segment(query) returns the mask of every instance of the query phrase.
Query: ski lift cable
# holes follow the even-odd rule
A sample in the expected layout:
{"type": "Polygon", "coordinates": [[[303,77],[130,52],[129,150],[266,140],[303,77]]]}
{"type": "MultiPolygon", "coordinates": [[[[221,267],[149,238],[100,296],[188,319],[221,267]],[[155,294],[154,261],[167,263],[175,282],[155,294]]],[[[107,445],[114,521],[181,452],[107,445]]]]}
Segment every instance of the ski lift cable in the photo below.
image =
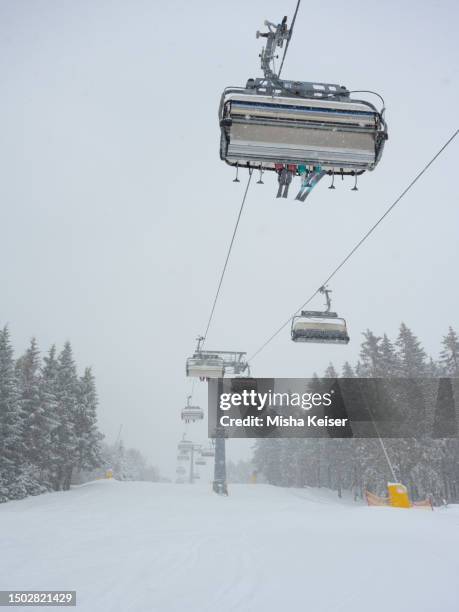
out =
{"type": "Polygon", "coordinates": [[[293,16],[291,25],[288,37],[283,55],[279,70],[277,74],[278,77],[280,77],[289,45],[292,36],[293,30],[297,15],[301,2],[301,0],[298,0],[297,3],[295,11],[293,16]]]}
{"type": "Polygon", "coordinates": [[[302,310],[318,295],[322,287],[325,287],[328,283],[342,268],[382,222],[390,213],[408,192],[452,142],[459,133],[459,128],[450,137],[439,150],[415,177],[378,220],[371,227],[344,258],[334,269],[327,278],[315,292],[279,327],[255,352],[247,361],[250,362],[266,348],[266,347],[285,327],[289,325],[295,315],[302,310]]]}
{"type": "Polygon", "coordinates": [[[213,317],[223,281],[227,268],[232,249],[235,239],[241,217],[252,177],[252,169],[249,167],[249,174],[246,186],[232,236],[227,253],[224,265],[221,274],[216,293],[213,302],[206,328],[201,345],[202,348],[206,340],[213,317]]]}

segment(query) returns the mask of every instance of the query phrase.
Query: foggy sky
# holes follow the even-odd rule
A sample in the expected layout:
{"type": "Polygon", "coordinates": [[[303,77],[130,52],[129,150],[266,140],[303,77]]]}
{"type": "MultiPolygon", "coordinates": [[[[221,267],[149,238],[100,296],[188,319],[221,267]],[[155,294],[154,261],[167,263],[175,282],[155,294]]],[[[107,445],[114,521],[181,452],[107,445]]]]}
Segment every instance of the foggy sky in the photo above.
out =
{"type": "MultiPolygon", "coordinates": [[[[260,75],[258,54],[263,43],[254,37],[266,18],[275,21],[293,13],[295,1],[224,2],[61,0],[1,0],[0,5],[0,55],[2,135],[0,139],[1,275],[0,326],[9,323],[17,355],[35,335],[42,351],[71,339],[79,366],[93,365],[100,397],[100,428],[112,442],[122,423],[124,444],[137,447],[167,475],[174,475],[176,444],[183,430],[178,414],[191,387],[183,369],[198,334],[203,333],[246,181],[234,185],[232,170],[219,159],[218,103],[223,88],[260,75]]],[[[330,0],[327,4],[302,3],[282,77],[343,84],[350,89],[378,90],[386,100],[389,137],[380,166],[362,178],[356,194],[349,179],[330,192],[325,178],[304,205],[293,200],[296,183],[288,200],[276,200],[277,177],[265,174],[265,186],[252,184],[206,348],[245,350],[251,355],[306,299],[455,130],[458,109],[457,46],[458,4],[453,1],[391,2],[330,0]]],[[[329,365],[357,361],[362,330],[395,336],[402,320],[418,334],[428,352],[436,357],[449,324],[459,328],[457,273],[459,212],[456,180],[458,147],[455,141],[332,282],[333,308],[347,318],[351,340],[347,347],[292,344],[287,328],[252,362],[254,376],[307,377],[329,365]]],[[[249,454],[247,443],[231,441],[227,453],[233,460],[249,454]]],[[[189,436],[198,443],[206,440],[206,423],[189,427],[189,436]]],[[[198,381],[194,398],[205,407],[207,387],[198,381]]],[[[321,296],[310,308],[322,308],[321,296]]]]}

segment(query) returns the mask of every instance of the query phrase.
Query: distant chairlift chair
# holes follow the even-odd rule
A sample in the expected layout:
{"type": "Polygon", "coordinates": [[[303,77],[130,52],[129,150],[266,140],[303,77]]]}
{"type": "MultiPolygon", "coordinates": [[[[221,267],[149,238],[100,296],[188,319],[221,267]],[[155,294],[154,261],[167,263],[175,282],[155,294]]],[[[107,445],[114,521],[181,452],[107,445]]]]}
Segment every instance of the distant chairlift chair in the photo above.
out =
{"type": "Polygon", "coordinates": [[[181,419],[186,423],[198,421],[202,420],[204,417],[204,413],[202,409],[198,406],[194,406],[190,405],[191,397],[192,396],[188,396],[187,401],[187,405],[182,409],[181,414],[181,419]]]}
{"type": "Polygon", "coordinates": [[[329,295],[331,291],[322,286],[319,291],[326,295],[327,307],[325,311],[302,311],[300,315],[293,317],[291,329],[291,337],[294,342],[340,344],[348,344],[350,339],[348,333],[345,319],[339,318],[336,312],[330,312],[331,302],[329,295]]]}

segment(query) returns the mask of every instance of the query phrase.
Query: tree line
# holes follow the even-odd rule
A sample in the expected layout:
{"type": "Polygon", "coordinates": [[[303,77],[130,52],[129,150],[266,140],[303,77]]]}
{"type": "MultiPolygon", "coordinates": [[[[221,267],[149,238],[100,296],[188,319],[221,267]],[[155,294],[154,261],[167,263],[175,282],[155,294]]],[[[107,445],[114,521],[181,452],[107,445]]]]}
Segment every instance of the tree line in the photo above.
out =
{"type": "Polygon", "coordinates": [[[51,490],[69,490],[73,472],[92,469],[101,464],[101,441],[103,437],[97,426],[97,396],[94,376],[89,366],[79,377],[70,342],[66,342],[60,354],[53,345],[42,360],[36,340],[32,339],[25,353],[15,360],[8,327],[4,327],[0,332],[0,502],[17,499],[51,490]]]}
{"type": "Polygon", "coordinates": [[[142,481],[157,482],[161,480],[159,472],[156,467],[149,464],[141,452],[134,448],[125,448],[123,441],[120,438],[119,442],[110,445],[102,443],[101,453],[103,466],[107,469],[110,469],[115,479],[129,481],[142,481]]]}
{"type": "MultiPolygon", "coordinates": [[[[347,490],[357,499],[363,497],[365,489],[384,496],[387,482],[394,480],[379,439],[258,439],[255,444],[253,463],[269,482],[274,485],[299,487],[310,486],[331,488],[340,496],[347,490]]],[[[363,333],[359,360],[354,366],[346,361],[339,372],[331,362],[322,378],[385,378],[411,379],[409,385],[388,384],[388,399],[394,402],[412,424],[414,432],[420,417],[431,418],[433,389],[438,387],[438,377],[459,377],[459,337],[451,327],[441,341],[442,348],[438,360],[428,356],[416,335],[402,322],[397,337],[393,341],[385,334],[379,337],[369,330],[363,333]]],[[[411,498],[415,500],[430,497],[437,503],[445,501],[459,501],[459,444],[456,431],[455,437],[433,438],[425,435],[383,440],[398,480],[408,486],[411,498]]],[[[320,388],[321,378],[314,373],[314,384],[320,388]]]]}

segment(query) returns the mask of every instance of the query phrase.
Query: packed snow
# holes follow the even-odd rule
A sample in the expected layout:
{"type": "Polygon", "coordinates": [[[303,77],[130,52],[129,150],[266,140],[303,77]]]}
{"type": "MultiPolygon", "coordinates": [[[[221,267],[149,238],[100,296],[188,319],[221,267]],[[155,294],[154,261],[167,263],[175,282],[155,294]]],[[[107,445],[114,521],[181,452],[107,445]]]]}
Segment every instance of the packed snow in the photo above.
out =
{"type": "Polygon", "coordinates": [[[72,488],[69,492],[52,493],[0,505],[0,588],[11,590],[77,590],[77,610],[109,612],[227,612],[330,611],[375,612],[457,612],[459,604],[458,564],[459,536],[459,505],[434,511],[370,508],[347,499],[339,501],[331,492],[313,489],[287,489],[263,485],[231,485],[229,498],[215,496],[208,484],[190,485],[107,481],[103,480],[72,488]]]}

